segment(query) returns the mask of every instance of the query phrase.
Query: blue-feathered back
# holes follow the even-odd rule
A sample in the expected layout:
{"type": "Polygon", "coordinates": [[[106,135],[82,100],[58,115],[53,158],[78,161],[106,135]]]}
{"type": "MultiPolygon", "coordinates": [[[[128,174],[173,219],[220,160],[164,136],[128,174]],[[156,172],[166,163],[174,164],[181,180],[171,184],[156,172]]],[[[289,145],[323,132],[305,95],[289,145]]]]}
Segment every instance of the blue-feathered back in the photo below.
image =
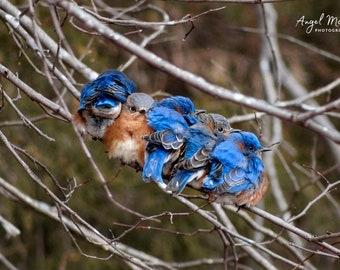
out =
{"type": "Polygon", "coordinates": [[[232,132],[225,140],[215,146],[211,154],[211,159],[212,165],[209,175],[204,182],[202,188],[207,191],[212,191],[219,194],[226,193],[235,193],[249,189],[251,189],[258,180],[264,168],[259,151],[263,148],[257,137],[252,132],[232,132]]]}

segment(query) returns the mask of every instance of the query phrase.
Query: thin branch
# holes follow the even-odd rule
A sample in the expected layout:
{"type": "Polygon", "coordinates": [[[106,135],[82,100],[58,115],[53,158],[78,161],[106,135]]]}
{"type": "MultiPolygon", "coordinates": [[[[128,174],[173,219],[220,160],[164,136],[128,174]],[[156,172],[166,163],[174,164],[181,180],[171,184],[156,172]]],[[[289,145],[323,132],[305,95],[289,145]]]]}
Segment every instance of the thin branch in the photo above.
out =
{"type": "MultiPolygon", "coordinates": [[[[222,221],[227,227],[235,232],[237,232],[236,228],[235,227],[231,222],[224,211],[221,205],[214,203],[213,202],[213,206],[218,215],[219,219],[223,220],[222,221]]],[[[270,249],[266,248],[261,244],[260,243],[256,243],[256,247],[260,250],[265,252],[271,256],[276,259],[278,259],[290,265],[300,268],[300,266],[294,262],[288,259],[277,254],[270,249]]],[[[254,241],[253,244],[254,246],[254,241]]]]}
{"type": "MultiPolygon", "coordinates": [[[[334,259],[338,259],[339,257],[335,255],[317,250],[310,249],[303,247],[297,245],[293,243],[291,243],[291,246],[295,248],[300,249],[304,251],[308,252],[312,254],[312,256],[317,255],[321,255],[325,257],[329,257],[334,259]]],[[[305,262],[304,260],[303,262],[305,262]]]]}
{"type": "Polygon", "coordinates": [[[319,236],[314,236],[313,239],[315,241],[322,241],[327,239],[338,238],[340,237],[340,232],[334,233],[328,232],[327,234],[319,236]]]}
{"type": "Polygon", "coordinates": [[[330,190],[339,185],[340,185],[340,180],[338,181],[328,185],[321,193],[312,200],[308,202],[308,203],[304,209],[298,214],[294,216],[287,220],[287,222],[291,222],[295,220],[300,218],[301,216],[305,215],[310,208],[317,202],[327,194],[330,190]]]}
{"type": "Polygon", "coordinates": [[[296,265],[295,263],[288,260],[280,256],[275,254],[269,250],[256,243],[252,240],[241,235],[237,233],[234,229],[230,228],[231,223],[226,226],[221,223],[215,218],[208,214],[203,210],[196,205],[181,197],[173,195],[176,199],[191,209],[199,214],[205,219],[211,223],[216,226],[217,229],[221,230],[235,238],[236,243],[241,243],[240,247],[246,252],[248,253],[250,257],[265,269],[276,269],[276,267],[256,250],[255,247],[287,263],[292,265],[296,265]]]}
{"type": "Polygon", "coordinates": [[[265,219],[289,231],[290,231],[304,239],[310,242],[312,242],[329,251],[332,252],[340,258],[340,250],[337,248],[325,242],[321,241],[315,241],[313,235],[307,232],[306,232],[299,228],[282,219],[271,214],[265,211],[255,207],[244,207],[246,210],[258,215],[259,215],[265,219]]]}
{"type": "Polygon", "coordinates": [[[325,86],[315,90],[305,95],[300,97],[293,100],[287,101],[279,101],[275,104],[281,107],[296,106],[301,106],[302,103],[310,99],[317,97],[326,93],[330,93],[335,88],[340,85],[340,78],[338,78],[336,79],[325,86]]]}
{"type": "Polygon", "coordinates": [[[19,269],[15,267],[1,252],[0,255],[0,262],[2,262],[5,267],[10,270],[17,270],[19,269]]]}
{"type": "Polygon", "coordinates": [[[30,98],[39,104],[48,108],[56,114],[61,116],[62,117],[67,121],[71,121],[72,117],[72,115],[59,105],[51,101],[33,89],[21,80],[7,68],[1,64],[0,65],[0,73],[4,78],[8,80],[22,91],[30,98]]]}
{"type": "Polygon", "coordinates": [[[137,230],[146,230],[157,231],[172,234],[191,237],[201,233],[210,233],[216,230],[214,229],[197,229],[196,231],[190,232],[184,232],[173,230],[165,229],[163,228],[146,225],[140,225],[143,221],[144,220],[140,220],[139,222],[134,225],[120,223],[118,222],[113,222],[114,225],[117,225],[122,227],[129,228],[126,230],[118,236],[114,238],[115,241],[119,241],[130,232],[137,230]]]}
{"type": "MultiPolygon", "coordinates": [[[[282,236],[282,229],[280,233],[277,233],[270,229],[265,227],[266,226],[261,225],[252,218],[251,218],[249,214],[244,211],[237,211],[238,215],[244,219],[249,225],[253,230],[260,232],[264,235],[269,237],[271,238],[270,243],[272,242],[276,242],[276,241],[282,246],[285,248],[292,254],[300,261],[304,259],[304,255],[300,252],[292,247],[291,242],[287,240],[282,236]]],[[[235,212],[236,208],[235,206],[224,206],[225,209],[232,212],[235,212]]],[[[316,268],[311,264],[307,262],[306,266],[310,269],[316,270],[316,268]]],[[[260,216],[255,216],[258,217],[260,216]]]]}
{"type": "Polygon", "coordinates": [[[55,142],[55,139],[49,136],[43,132],[26,117],[18,108],[14,103],[10,97],[8,96],[6,92],[3,92],[3,94],[5,98],[10,105],[22,120],[23,124],[31,128],[35,131],[41,136],[51,142],[55,142]]]}
{"type": "MultiPolygon", "coordinates": [[[[294,44],[318,54],[331,60],[338,62],[340,62],[340,56],[331,53],[327,51],[321,49],[311,44],[298,39],[292,36],[279,33],[275,32],[267,33],[272,37],[274,37],[279,39],[286,40],[294,44]]],[[[230,26],[229,28],[231,29],[243,31],[245,32],[258,34],[263,35],[263,30],[255,29],[257,28],[246,27],[230,26]]]]}
{"type": "Polygon", "coordinates": [[[19,229],[10,222],[7,220],[1,215],[0,216],[0,223],[2,227],[3,227],[6,232],[6,237],[15,237],[19,235],[21,233],[19,229]]]}
{"type": "MultiPolygon", "coordinates": [[[[167,26],[174,26],[180,24],[184,24],[190,22],[199,18],[200,17],[209,13],[219,11],[225,8],[225,6],[222,7],[214,8],[198,14],[196,15],[191,15],[189,16],[187,15],[182,18],[178,20],[171,20],[170,22],[168,15],[166,20],[164,20],[164,14],[163,15],[163,21],[158,22],[150,21],[150,22],[138,20],[130,19],[119,19],[115,18],[113,19],[101,16],[96,12],[88,9],[83,9],[87,12],[102,22],[115,24],[125,26],[132,26],[137,27],[135,26],[144,27],[148,27],[148,28],[152,27],[167,26]]],[[[154,9],[158,11],[159,13],[160,9],[160,8],[153,5],[147,5],[148,8],[154,9]]],[[[160,13],[164,13],[164,11],[163,9],[163,11],[160,13]]]]}
{"type": "MultiPolygon", "coordinates": [[[[17,120],[19,121],[6,121],[0,122],[0,127],[6,127],[23,126],[25,123],[21,120],[17,120]]],[[[31,123],[32,123],[40,121],[47,119],[51,119],[52,118],[46,115],[38,115],[40,116],[26,117],[31,123]]]]}
{"type": "Polygon", "coordinates": [[[72,57],[67,51],[59,47],[57,43],[41,28],[37,24],[34,29],[32,19],[27,16],[22,14],[20,10],[8,1],[2,0],[0,2],[0,8],[7,13],[7,20],[12,20],[14,25],[18,27],[23,27],[31,33],[36,33],[43,46],[54,56],[58,55],[59,59],[61,60],[81,74],[89,80],[95,79],[99,75],[92,70],[86,65],[80,61],[76,58],[72,57]]]}
{"type": "Polygon", "coordinates": [[[76,126],[75,126],[73,122],[73,128],[75,132],[76,133],[82,149],[84,153],[98,177],[99,181],[101,182],[104,189],[109,200],[112,204],[125,211],[136,216],[143,218],[147,217],[146,216],[131,209],[118,202],[118,201],[114,199],[113,195],[109,189],[105,178],[98,167],[91,154],[84,141],[84,140],[78,131],[76,126]]]}
{"type": "Polygon", "coordinates": [[[318,107],[313,110],[309,112],[301,113],[298,115],[296,117],[295,121],[306,121],[317,116],[319,116],[331,111],[336,111],[340,109],[340,98],[334,101],[322,106],[318,107]]]}
{"type": "Polygon", "coordinates": [[[124,260],[129,261],[143,269],[150,269],[147,263],[156,264],[162,266],[166,269],[174,269],[166,263],[157,258],[151,256],[126,245],[122,243],[117,242],[111,243],[111,241],[102,235],[96,230],[87,223],[86,222],[82,225],[80,224],[76,224],[71,220],[65,216],[61,216],[60,219],[58,212],[55,207],[52,207],[44,202],[38,201],[34,199],[23,193],[19,190],[0,177],[0,186],[25,204],[41,214],[50,218],[58,222],[62,222],[71,230],[81,236],[86,235],[86,237],[92,240],[92,243],[98,243],[97,245],[106,251],[109,251],[116,255],[120,256],[124,260]]]}
{"type": "MultiPolygon", "coordinates": [[[[144,38],[142,42],[140,44],[141,47],[145,47],[153,40],[163,33],[164,29],[164,25],[160,25],[157,30],[148,36],[144,38]]],[[[160,13],[163,17],[164,22],[168,21],[169,19],[169,17],[167,13],[163,10],[155,6],[149,5],[151,8],[160,13]]],[[[133,63],[137,58],[134,54],[130,58],[130,59],[119,69],[123,71],[133,63]]]]}

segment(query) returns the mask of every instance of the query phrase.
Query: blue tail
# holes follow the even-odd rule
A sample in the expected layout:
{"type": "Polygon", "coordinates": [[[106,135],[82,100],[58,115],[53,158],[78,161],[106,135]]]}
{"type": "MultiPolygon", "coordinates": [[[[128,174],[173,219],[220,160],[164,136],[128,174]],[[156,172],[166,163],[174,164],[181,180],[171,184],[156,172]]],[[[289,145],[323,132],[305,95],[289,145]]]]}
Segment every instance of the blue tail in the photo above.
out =
{"type": "Polygon", "coordinates": [[[203,191],[209,192],[214,190],[220,185],[223,183],[223,178],[215,179],[213,179],[209,174],[203,182],[201,187],[203,191]]]}
{"type": "Polygon", "coordinates": [[[178,194],[179,193],[181,193],[187,184],[196,179],[199,178],[203,170],[195,171],[196,172],[190,171],[180,170],[176,172],[169,183],[168,182],[167,190],[171,191],[178,194]]]}
{"type": "Polygon", "coordinates": [[[161,148],[158,148],[158,149],[150,153],[149,154],[145,162],[145,164],[143,170],[142,177],[143,181],[147,182],[154,181],[159,183],[163,183],[162,172],[164,164],[168,155],[167,151],[161,148]]]}

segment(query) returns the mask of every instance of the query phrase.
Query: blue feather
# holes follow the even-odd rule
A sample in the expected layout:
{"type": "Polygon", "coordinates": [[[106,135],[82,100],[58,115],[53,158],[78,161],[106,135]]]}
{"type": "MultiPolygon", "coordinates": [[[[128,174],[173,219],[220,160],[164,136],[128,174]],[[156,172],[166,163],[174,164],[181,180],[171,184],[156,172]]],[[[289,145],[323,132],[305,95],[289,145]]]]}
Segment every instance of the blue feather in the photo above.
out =
{"type": "Polygon", "coordinates": [[[147,150],[152,148],[146,160],[143,171],[143,180],[148,181],[152,180],[163,184],[163,171],[164,167],[172,167],[172,164],[178,159],[184,139],[184,135],[190,124],[190,123],[195,122],[189,115],[193,114],[193,118],[196,110],[194,105],[190,99],[179,96],[166,98],[155,104],[153,108],[147,113],[148,121],[148,125],[152,127],[155,132],[144,138],[148,141],[147,150]]]}
{"type": "Polygon", "coordinates": [[[225,140],[215,146],[211,154],[211,161],[212,163],[210,172],[203,182],[202,189],[206,191],[212,191],[213,193],[220,194],[227,193],[234,194],[242,191],[251,189],[257,182],[264,169],[263,163],[260,157],[259,151],[263,148],[257,137],[252,133],[239,131],[230,134],[225,140]]]}
{"type": "Polygon", "coordinates": [[[78,108],[78,111],[84,110],[87,107],[91,105],[106,108],[116,106],[116,102],[118,101],[122,103],[126,103],[127,96],[135,92],[136,86],[133,81],[127,78],[123,73],[116,70],[109,70],[104,73],[98,76],[95,80],[90,82],[83,87],[80,99],[80,104],[78,108]]]}
{"type": "Polygon", "coordinates": [[[143,181],[148,182],[153,181],[162,183],[163,182],[162,175],[163,165],[165,162],[168,155],[167,151],[161,148],[158,148],[157,150],[150,153],[146,159],[145,164],[143,168],[142,177],[143,181]]]}

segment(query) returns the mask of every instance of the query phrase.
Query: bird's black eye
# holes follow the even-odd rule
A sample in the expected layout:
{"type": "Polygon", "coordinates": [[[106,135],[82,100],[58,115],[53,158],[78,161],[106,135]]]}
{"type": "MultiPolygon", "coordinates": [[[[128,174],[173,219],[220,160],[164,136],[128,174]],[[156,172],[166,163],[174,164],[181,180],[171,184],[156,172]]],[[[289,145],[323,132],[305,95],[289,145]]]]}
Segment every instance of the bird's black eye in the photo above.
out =
{"type": "Polygon", "coordinates": [[[218,127],[217,130],[218,132],[223,133],[224,132],[224,128],[222,127],[218,127]]]}
{"type": "Polygon", "coordinates": [[[253,146],[249,146],[249,150],[252,151],[256,150],[255,149],[253,146]]]}
{"type": "Polygon", "coordinates": [[[136,112],[137,110],[138,109],[134,106],[131,106],[130,109],[131,112],[136,112]]]}

